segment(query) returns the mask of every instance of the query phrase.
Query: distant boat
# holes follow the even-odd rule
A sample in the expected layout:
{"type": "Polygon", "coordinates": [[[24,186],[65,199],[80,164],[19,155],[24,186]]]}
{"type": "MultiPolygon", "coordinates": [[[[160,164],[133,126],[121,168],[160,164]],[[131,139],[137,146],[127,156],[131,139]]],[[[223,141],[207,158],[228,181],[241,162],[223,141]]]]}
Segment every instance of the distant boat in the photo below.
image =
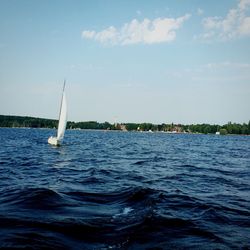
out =
{"type": "Polygon", "coordinates": [[[66,128],[67,120],[67,105],[65,91],[65,81],[64,81],[62,97],[61,102],[59,117],[58,127],[57,132],[57,136],[55,137],[50,136],[48,139],[48,143],[52,145],[58,146],[61,145],[63,140],[66,128]]]}

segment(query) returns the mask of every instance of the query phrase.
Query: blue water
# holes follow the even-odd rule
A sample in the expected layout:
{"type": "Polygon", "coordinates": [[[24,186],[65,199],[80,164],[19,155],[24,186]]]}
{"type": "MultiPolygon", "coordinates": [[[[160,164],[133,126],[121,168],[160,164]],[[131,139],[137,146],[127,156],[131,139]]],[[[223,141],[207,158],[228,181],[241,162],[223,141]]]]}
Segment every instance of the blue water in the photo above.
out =
{"type": "Polygon", "coordinates": [[[250,249],[250,136],[228,136],[152,133],[101,131],[66,131],[64,144],[59,148],[47,144],[47,138],[56,132],[52,130],[32,129],[1,129],[0,130],[0,248],[47,249],[197,249],[250,249]]]}

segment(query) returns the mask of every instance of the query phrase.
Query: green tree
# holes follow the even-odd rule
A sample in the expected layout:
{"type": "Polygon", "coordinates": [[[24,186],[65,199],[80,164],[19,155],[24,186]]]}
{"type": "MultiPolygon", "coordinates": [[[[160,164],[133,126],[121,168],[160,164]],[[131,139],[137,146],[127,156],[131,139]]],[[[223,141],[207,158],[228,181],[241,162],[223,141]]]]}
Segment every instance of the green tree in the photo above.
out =
{"type": "Polygon", "coordinates": [[[221,128],[219,132],[220,132],[221,135],[225,135],[229,133],[228,132],[227,129],[223,128],[221,128]]]}

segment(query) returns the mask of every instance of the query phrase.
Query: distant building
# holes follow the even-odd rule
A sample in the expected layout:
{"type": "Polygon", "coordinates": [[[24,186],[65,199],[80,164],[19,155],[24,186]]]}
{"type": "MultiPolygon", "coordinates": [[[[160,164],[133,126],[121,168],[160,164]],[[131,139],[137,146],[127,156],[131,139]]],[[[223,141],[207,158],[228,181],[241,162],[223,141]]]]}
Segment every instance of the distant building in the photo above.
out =
{"type": "Polygon", "coordinates": [[[127,131],[126,125],[122,124],[120,125],[120,129],[123,131],[127,131]]]}

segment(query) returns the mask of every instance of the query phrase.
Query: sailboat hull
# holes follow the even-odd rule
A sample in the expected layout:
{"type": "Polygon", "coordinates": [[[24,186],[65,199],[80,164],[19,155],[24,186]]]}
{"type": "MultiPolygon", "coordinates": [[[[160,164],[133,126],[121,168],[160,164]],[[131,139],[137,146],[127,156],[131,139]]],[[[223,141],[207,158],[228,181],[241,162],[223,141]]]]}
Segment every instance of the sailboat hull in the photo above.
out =
{"type": "Polygon", "coordinates": [[[52,137],[52,136],[48,138],[48,143],[55,146],[60,146],[60,142],[56,137],[52,137]]]}

